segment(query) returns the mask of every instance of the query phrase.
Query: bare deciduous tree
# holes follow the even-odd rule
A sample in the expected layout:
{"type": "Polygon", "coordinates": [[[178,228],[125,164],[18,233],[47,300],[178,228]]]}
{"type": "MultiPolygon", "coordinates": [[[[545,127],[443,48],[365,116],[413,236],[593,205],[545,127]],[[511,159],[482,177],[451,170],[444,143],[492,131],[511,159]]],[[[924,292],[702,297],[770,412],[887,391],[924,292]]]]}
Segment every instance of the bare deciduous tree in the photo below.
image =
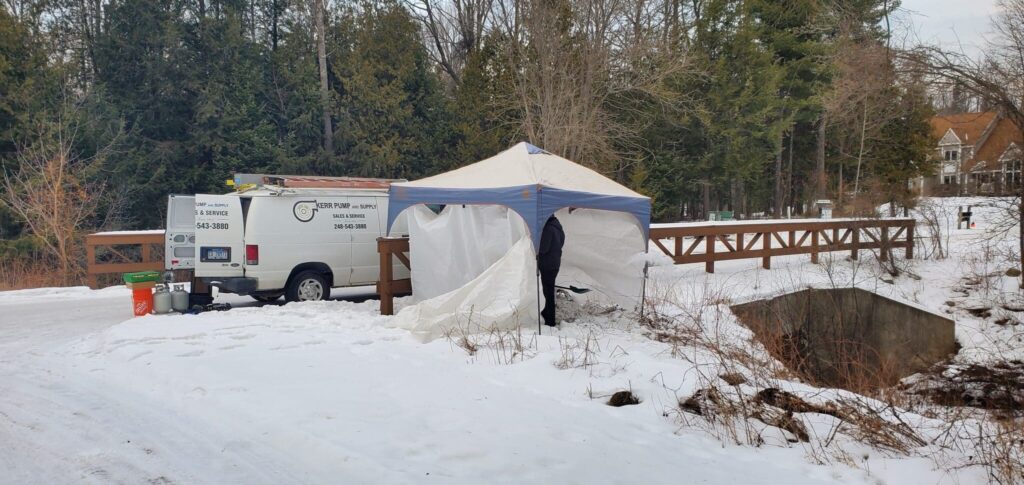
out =
{"type": "MultiPolygon", "coordinates": [[[[900,115],[899,107],[892,101],[893,87],[896,82],[885,45],[868,40],[856,40],[845,34],[840,36],[834,60],[835,74],[832,88],[824,98],[824,106],[828,114],[832,137],[841,158],[854,162],[855,168],[853,193],[859,192],[862,168],[866,158],[871,157],[871,147],[875,146],[881,134],[881,130],[885,123],[900,115]]],[[[844,195],[843,162],[839,167],[838,197],[841,204],[844,195]]]]}
{"type": "Polygon", "coordinates": [[[0,200],[24,221],[30,233],[37,238],[59,267],[65,284],[71,282],[82,270],[78,243],[85,225],[95,217],[97,210],[106,200],[107,192],[105,183],[87,181],[87,175],[110,152],[110,144],[92,157],[82,158],[75,153],[77,126],[63,118],[40,129],[32,143],[18,150],[18,170],[13,173],[5,173],[0,200]]]}
{"type": "Polygon", "coordinates": [[[625,156],[641,128],[634,123],[643,116],[631,117],[635,107],[648,103],[656,103],[667,109],[679,109],[686,104],[677,93],[668,93],[664,80],[687,72],[689,65],[684,51],[675,47],[672,40],[666,41],[662,26],[664,9],[660,4],[646,0],[586,0],[575,2],[532,2],[525,0],[505,0],[496,2],[495,18],[509,42],[505,55],[513,78],[513,85],[505,102],[518,117],[511,121],[524,137],[555,153],[606,171],[620,171],[629,161],[625,156]]]}
{"type": "Polygon", "coordinates": [[[457,84],[461,81],[462,71],[469,55],[478,49],[491,18],[493,4],[493,0],[411,0],[406,3],[423,24],[430,54],[445,73],[457,84]]]}

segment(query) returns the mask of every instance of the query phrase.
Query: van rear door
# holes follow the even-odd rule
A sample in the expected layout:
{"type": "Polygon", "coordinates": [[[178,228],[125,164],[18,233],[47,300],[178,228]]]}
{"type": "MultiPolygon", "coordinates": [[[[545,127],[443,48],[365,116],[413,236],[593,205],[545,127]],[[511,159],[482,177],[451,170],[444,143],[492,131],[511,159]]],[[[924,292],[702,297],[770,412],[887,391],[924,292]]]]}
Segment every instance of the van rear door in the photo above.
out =
{"type": "Polygon", "coordinates": [[[193,269],[195,258],[195,197],[188,195],[170,195],[168,199],[168,205],[165,237],[165,269],[171,270],[186,269],[193,269]]]}
{"type": "Polygon", "coordinates": [[[195,198],[195,227],[197,252],[195,265],[196,276],[217,277],[239,277],[244,275],[243,263],[245,258],[243,216],[240,197],[231,195],[217,195],[197,194],[195,198]]]}

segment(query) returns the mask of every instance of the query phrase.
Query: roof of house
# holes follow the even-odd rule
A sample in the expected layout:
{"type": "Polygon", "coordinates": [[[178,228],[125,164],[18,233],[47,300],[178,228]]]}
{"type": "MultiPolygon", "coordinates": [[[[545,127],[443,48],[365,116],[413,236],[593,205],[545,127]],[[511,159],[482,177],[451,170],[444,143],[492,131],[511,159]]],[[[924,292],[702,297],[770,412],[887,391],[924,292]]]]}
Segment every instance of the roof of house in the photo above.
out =
{"type": "Polygon", "coordinates": [[[992,111],[985,112],[949,114],[951,115],[936,116],[931,119],[932,134],[937,140],[942,138],[946,134],[949,129],[952,129],[963,145],[974,145],[982,136],[987,128],[996,116],[996,112],[992,111]]]}
{"type": "Polygon", "coordinates": [[[951,140],[942,140],[951,129],[964,146],[974,146],[963,162],[962,169],[966,171],[998,170],[1000,159],[1012,144],[1024,145],[1024,137],[1021,130],[1008,118],[993,111],[972,113],[963,113],[932,117],[930,122],[933,136],[940,144],[951,140]]]}
{"type": "Polygon", "coordinates": [[[996,164],[1012,142],[1019,145],[1024,143],[1021,130],[1010,120],[1005,117],[999,117],[991,128],[982,139],[980,146],[976,146],[974,151],[973,158],[980,161],[988,161],[992,164],[996,164]]]}

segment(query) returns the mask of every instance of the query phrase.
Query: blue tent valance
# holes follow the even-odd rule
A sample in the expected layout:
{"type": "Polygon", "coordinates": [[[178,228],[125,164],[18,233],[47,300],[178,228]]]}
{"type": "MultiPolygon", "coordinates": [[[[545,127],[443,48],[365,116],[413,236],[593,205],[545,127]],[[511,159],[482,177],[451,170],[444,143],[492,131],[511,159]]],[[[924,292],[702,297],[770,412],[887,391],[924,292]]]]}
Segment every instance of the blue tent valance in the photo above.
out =
{"type": "Polygon", "coordinates": [[[387,227],[389,232],[398,215],[409,207],[420,204],[499,205],[505,206],[519,214],[527,224],[535,249],[539,246],[541,231],[549,216],[563,208],[571,207],[624,212],[633,215],[636,220],[646,244],[649,235],[650,215],[650,200],[643,197],[631,197],[599,194],[555,188],[536,184],[499,188],[460,188],[393,186],[390,191],[387,227]]]}

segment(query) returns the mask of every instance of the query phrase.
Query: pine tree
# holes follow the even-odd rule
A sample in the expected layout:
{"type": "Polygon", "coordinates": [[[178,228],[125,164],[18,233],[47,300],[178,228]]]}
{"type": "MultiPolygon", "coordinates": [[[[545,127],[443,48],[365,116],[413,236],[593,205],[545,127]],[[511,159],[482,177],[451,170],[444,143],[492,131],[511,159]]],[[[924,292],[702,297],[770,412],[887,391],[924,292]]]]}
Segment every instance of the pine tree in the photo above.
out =
{"type": "Polygon", "coordinates": [[[334,86],[340,105],[337,130],[338,150],[343,160],[342,166],[331,167],[333,172],[364,176],[416,178],[428,174],[446,158],[452,136],[447,101],[444,97],[436,74],[430,67],[425,49],[420,41],[418,25],[405,9],[396,3],[385,2],[378,4],[367,4],[343,11],[336,26],[331,64],[338,81],[334,86]]]}

